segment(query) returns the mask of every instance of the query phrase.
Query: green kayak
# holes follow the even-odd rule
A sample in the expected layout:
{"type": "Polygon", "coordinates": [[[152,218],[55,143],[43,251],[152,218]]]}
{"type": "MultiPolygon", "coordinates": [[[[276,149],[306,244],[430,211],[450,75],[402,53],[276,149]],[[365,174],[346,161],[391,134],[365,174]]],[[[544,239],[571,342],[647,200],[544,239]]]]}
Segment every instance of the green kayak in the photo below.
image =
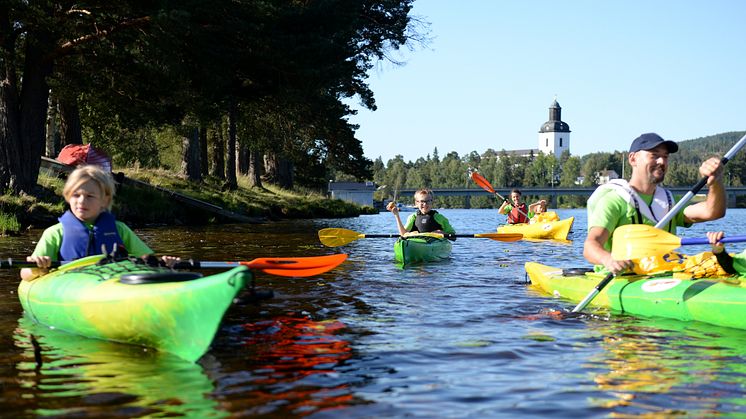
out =
{"type": "MultiPolygon", "coordinates": [[[[613,311],[647,317],[663,317],[686,321],[699,321],[720,326],[742,329],[746,329],[746,284],[737,278],[678,279],[669,274],[655,276],[629,275],[614,278],[589,304],[593,306],[609,308],[613,311]]],[[[557,297],[579,302],[602,280],[605,275],[590,272],[582,273],[532,262],[525,263],[525,270],[533,286],[557,297]]]]}
{"type": "Polygon", "coordinates": [[[449,258],[451,254],[452,248],[451,242],[447,239],[425,236],[413,236],[415,237],[399,238],[394,245],[395,260],[399,263],[405,265],[413,263],[431,262],[443,260],[449,258]]]}
{"type": "Polygon", "coordinates": [[[207,350],[218,328],[224,314],[237,294],[252,278],[252,272],[244,265],[206,277],[194,272],[178,272],[165,268],[153,267],[130,260],[96,264],[104,258],[100,255],[80,259],[52,271],[48,274],[19,284],[18,295],[27,316],[38,323],[60,330],[84,336],[143,346],[171,353],[192,362],[200,358],[207,350]]]}

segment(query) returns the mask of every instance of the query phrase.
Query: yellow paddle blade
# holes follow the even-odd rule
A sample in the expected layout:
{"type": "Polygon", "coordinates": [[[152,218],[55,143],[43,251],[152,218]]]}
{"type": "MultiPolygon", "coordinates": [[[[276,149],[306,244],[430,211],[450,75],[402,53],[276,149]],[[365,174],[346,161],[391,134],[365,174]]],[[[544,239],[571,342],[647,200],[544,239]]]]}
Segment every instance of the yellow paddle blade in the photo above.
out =
{"type": "Polygon", "coordinates": [[[510,242],[515,241],[521,240],[523,238],[523,234],[517,233],[479,233],[474,235],[475,238],[487,238],[498,241],[510,242]]]}
{"type": "Polygon", "coordinates": [[[345,245],[351,242],[365,237],[365,235],[352,230],[341,228],[326,228],[319,230],[318,235],[322,244],[329,247],[335,247],[345,245]]]}
{"type": "Polygon", "coordinates": [[[681,239],[675,235],[648,225],[640,224],[631,224],[619,227],[613,232],[612,247],[612,257],[617,260],[623,260],[638,259],[649,256],[664,254],[673,250],[681,246],[681,239]]]}

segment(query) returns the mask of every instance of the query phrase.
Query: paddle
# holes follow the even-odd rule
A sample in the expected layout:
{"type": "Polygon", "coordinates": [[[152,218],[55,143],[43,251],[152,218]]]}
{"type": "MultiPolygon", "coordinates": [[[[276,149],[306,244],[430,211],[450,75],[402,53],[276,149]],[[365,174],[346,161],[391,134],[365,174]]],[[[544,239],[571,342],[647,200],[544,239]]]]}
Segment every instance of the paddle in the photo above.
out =
{"type": "MultiPolygon", "coordinates": [[[[642,224],[632,224],[619,227],[614,232],[614,236],[612,240],[612,257],[616,260],[622,260],[639,259],[648,256],[658,254],[664,254],[684,245],[694,245],[709,244],[709,240],[706,237],[702,238],[686,238],[682,239],[675,235],[651,226],[642,224]]],[[[725,243],[746,242],[746,236],[733,236],[729,237],[724,237],[721,242],[725,243]]]]}
{"type": "MultiPolygon", "coordinates": [[[[241,265],[273,275],[287,277],[305,277],[317,275],[328,271],[339,265],[347,258],[347,254],[336,254],[332,255],[307,257],[298,257],[258,258],[248,261],[227,262],[215,261],[198,261],[192,260],[178,262],[173,269],[198,269],[221,268],[233,268],[241,265]]],[[[0,260],[0,268],[11,268],[36,267],[36,263],[23,261],[16,261],[10,259],[0,260]]],[[[53,262],[51,267],[59,267],[61,262],[53,262]]]]}
{"type": "MultiPolygon", "coordinates": [[[[344,245],[363,238],[395,238],[402,237],[398,234],[366,234],[343,228],[324,228],[319,231],[318,235],[322,244],[329,247],[335,247],[344,245]]],[[[523,236],[522,234],[504,233],[489,233],[467,234],[451,234],[429,233],[418,233],[417,235],[408,237],[412,237],[423,236],[439,238],[486,238],[498,241],[510,242],[520,240],[523,236]]]]}
{"type": "MultiPolygon", "coordinates": [[[[510,202],[497,192],[487,180],[475,169],[469,168],[468,172],[469,176],[474,182],[485,190],[493,194],[501,200],[510,203],[510,202]]],[[[518,208],[516,208],[519,212],[527,218],[529,218],[527,213],[518,208]]]]}
{"type": "MultiPolygon", "coordinates": [[[[660,228],[670,221],[702,188],[707,183],[707,177],[702,177],[692,188],[663,218],[656,223],[655,227],[660,228]]],[[[571,312],[578,312],[584,309],[607,284],[613,279],[614,275],[610,272],[589,293],[571,312]]],[[[721,160],[721,164],[724,165],[746,144],[746,135],[744,135],[724,156],[721,160]]]]}

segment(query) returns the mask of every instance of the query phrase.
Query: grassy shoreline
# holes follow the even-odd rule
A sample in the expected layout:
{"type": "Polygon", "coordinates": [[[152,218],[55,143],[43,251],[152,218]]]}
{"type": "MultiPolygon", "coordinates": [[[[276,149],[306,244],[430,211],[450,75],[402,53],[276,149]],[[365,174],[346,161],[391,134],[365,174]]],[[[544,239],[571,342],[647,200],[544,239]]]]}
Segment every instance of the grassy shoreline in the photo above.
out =
{"type": "MultiPolygon", "coordinates": [[[[251,218],[254,223],[285,219],[334,218],[353,217],[363,214],[378,213],[371,207],[363,207],[339,200],[332,200],[317,192],[301,190],[290,191],[268,185],[263,188],[249,188],[246,178],[238,178],[239,188],[234,191],[223,191],[223,181],[209,177],[202,183],[190,182],[171,172],[163,170],[122,169],[125,176],[217,206],[227,211],[251,218]]],[[[216,212],[188,207],[177,201],[167,193],[149,188],[122,184],[117,187],[113,210],[118,219],[134,226],[151,225],[200,225],[213,223],[236,222],[216,212]]],[[[42,173],[38,180],[38,187],[33,196],[4,194],[0,196],[0,235],[15,234],[28,228],[44,228],[56,223],[58,218],[67,208],[61,193],[65,180],[42,173]]]]}

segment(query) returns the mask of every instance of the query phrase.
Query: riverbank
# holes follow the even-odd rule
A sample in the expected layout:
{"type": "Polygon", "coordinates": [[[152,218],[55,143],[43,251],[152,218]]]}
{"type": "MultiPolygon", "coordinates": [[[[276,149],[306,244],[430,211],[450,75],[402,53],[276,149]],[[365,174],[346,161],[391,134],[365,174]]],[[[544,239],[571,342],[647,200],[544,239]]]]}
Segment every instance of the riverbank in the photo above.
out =
{"type": "MultiPolygon", "coordinates": [[[[296,190],[290,191],[268,185],[263,188],[250,188],[245,178],[238,178],[239,189],[232,191],[223,190],[223,181],[208,177],[203,183],[190,182],[171,172],[163,170],[123,169],[122,174],[128,178],[157,187],[153,188],[136,184],[140,182],[126,182],[118,186],[113,209],[118,219],[134,226],[153,225],[198,225],[214,223],[235,222],[235,217],[226,217],[226,213],[233,213],[250,222],[263,222],[282,219],[333,218],[353,217],[363,214],[378,213],[371,207],[363,207],[344,201],[330,199],[320,193],[308,190],[296,190]],[[205,209],[186,205],[178,200],[175,195],[185,196],[206,203],[205,209]],[[218,207],[224,211],[209,211],[211,206],[218,207]]],[[[41,172],[37,190],[31,195],[0,195],[0,234],[14,234],[29,228],[44,228],[57,222],[57,217],[67,209],[62,194],[64,180],[41,172]]]]}

